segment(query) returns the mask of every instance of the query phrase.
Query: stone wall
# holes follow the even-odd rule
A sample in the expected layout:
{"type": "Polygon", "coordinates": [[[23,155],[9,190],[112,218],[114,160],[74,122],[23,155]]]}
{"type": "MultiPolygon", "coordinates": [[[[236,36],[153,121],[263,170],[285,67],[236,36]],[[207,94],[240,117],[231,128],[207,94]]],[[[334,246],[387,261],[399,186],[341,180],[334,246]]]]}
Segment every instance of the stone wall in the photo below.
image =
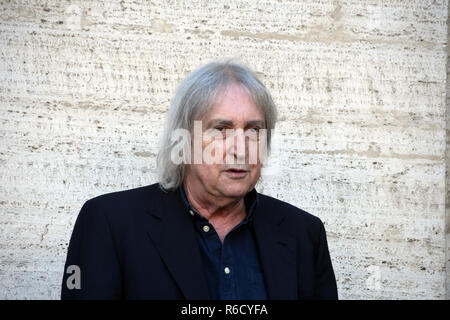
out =
{"type": "Polygon", "coordinates": [[[341,299],[443,299],[450,297],[448,262],[449,229],[448,172],[449,149],[447,108],[449,104],[447,77],[447,1],[402,0],[332,1],[203,1],[145,0],[125,1],[0,1],[0,299],[58,299],[67,246],[77,214],[85,200],[100,194],[156,183],[155,157],[166,111],[178,82],[193,69],[211,60],[233,57],[254,69],[271,91],[280,111],[276,170],[263,178],[257,190],[291,203],[321,218],[325,224],[341,299]]]}
{"type": "MultiPolygon", "coordinates": [[[[450,299],[450,76],[450,47],[448,46],[448,42],[450,39],[450,30],[449,26],[450,22],[448,18],[447,23],[447,64],[446,68],[447,72],[447,78],[446,101],[446,153],[445,157],[446,161],[446,190],[445,194],[446,200],[446,227],[445,231],[446,239],[446,275],[447,273],[446,282],[446,295],[447,299],[450,299]]],[[[450,6],[448,9],[449,15],[450,18],[450,6]]]]}

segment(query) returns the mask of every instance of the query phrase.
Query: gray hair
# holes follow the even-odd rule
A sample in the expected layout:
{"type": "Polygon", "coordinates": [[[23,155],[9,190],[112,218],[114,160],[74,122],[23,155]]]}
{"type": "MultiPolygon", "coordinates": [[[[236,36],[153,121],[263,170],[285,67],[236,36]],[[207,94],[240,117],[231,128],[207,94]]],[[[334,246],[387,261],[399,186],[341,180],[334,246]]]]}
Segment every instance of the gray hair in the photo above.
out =
{"type": "Polygon", "coordinates": [[[194,120],[201,118],[215,103],[219,90],[233,83],[238,84],[248,93],[253,102],[261,111],[265,119],[267,132],[267,150],[270,151],[271,129],[274,129],[277,118],[277,112],[276,107],[268,90],[251,70],[245,66],[231,60],[223,62],[211,62],[193,71],[181,82],[171,102],[167,117],[160,148],[157,158],[157,165],[159,184],[162,190],[173,190],[179,187],[184,179],[186,163],[176,164],[171,160],[171,152],[181,141],[171,141],[171,134],[178,129],[184,129],[192,131],[194,120]]]}

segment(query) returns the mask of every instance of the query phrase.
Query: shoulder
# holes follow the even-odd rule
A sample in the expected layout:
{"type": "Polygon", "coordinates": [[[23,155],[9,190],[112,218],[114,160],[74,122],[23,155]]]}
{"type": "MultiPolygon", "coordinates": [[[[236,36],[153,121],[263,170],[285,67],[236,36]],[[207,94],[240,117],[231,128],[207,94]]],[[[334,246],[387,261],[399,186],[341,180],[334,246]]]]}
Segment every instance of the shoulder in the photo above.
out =
{"type": "Polygon", "coordinates": [[[97,205],[104,205],[115,206],[130,205],[133,203],[140,203],[158,196],[160,192],[163,192],[159,188],[159,184],[155,183],[150,185],[124,190],[107,193],[96,196],[87,201],[91,203],[97,205]]]}
{"type": "Polygon", "coordinates": [[[324,227],[323,228],[323,223],[320,218],[287,202],[259,193],[259,204],[267,214],[276,216],[282,223],[294,232],[305,231],[309,233],[320,233],[324,227]]]}
{"type": "Polygon", "coordinates": [[[149,185],[125,190],[102,194],[94,197],[87,200],[83,206],[88,211],[90,216],[97,215],[104,215],[110,218],[113,217],[129,217],[135,213],[147,210],[151,204],[157,202],[163,192],[159,187],[159,183],[149,185]]]}

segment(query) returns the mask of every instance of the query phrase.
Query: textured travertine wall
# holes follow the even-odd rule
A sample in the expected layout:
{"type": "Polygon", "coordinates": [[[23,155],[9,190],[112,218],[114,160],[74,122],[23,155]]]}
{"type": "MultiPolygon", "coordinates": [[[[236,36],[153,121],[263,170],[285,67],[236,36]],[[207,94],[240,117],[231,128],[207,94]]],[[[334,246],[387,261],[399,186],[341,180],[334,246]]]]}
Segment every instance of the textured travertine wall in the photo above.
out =
{"type": "MultiPolygon", "coordinates": [[[[257,189],[303,208],[320,217],[325,223],[341,299],[444,299],[450,296],[448,262],[449,227],[446,223],[446,201],[448,194],[445,159],[449,160],[448,120],[446,116],[447,58],[447,1],[402,0],[332,1],[162,1],[19,1],[0,1],[0,299],[58,299],[67,246],[75,219],[84,201],[99,194],[156,183],[155,160],[159,134],[169,102],[179,80],[199,65],[218,58],[235,57],[256,70],[273,94],[281,115],[279,124],[278,174],[264,177],[257,189]]],[[[447,224],[450,209],[447,203],[447,224]]]]}
{"type": "MultiPolygon", "coordinates": [[[[450,21],[448,18],[447,23],[447,56],[447,77],[446,100],[446,157],[445,155],[446,163],[446,194],[445,192],[446,200],[446,227],[445,231],[446,237],[446,291],[446,295],[447,299],[450,299],[450,47],[448,45],[450,38],[450,21]]],[[[450,5],[448,9],[449,14],[448,17],[450,17],[450,5]]]]}

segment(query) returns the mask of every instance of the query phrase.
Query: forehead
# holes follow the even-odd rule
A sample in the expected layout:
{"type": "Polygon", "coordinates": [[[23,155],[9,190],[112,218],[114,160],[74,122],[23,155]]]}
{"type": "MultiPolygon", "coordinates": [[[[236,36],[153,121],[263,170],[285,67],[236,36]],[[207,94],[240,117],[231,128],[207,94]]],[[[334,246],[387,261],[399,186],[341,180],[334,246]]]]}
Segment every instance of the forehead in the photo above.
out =
{"type": "Polygon", "coordinates": [[[211,108],[202,118],[202,120],[209,120],[217,118],[232,120],[233,122],[237,122],[253,120],[264,120],[264,117],[260,109],[257,107],[243,87],[237,84],[231,84],[224,89],[219,90],[215,104],[211,108]]]}

